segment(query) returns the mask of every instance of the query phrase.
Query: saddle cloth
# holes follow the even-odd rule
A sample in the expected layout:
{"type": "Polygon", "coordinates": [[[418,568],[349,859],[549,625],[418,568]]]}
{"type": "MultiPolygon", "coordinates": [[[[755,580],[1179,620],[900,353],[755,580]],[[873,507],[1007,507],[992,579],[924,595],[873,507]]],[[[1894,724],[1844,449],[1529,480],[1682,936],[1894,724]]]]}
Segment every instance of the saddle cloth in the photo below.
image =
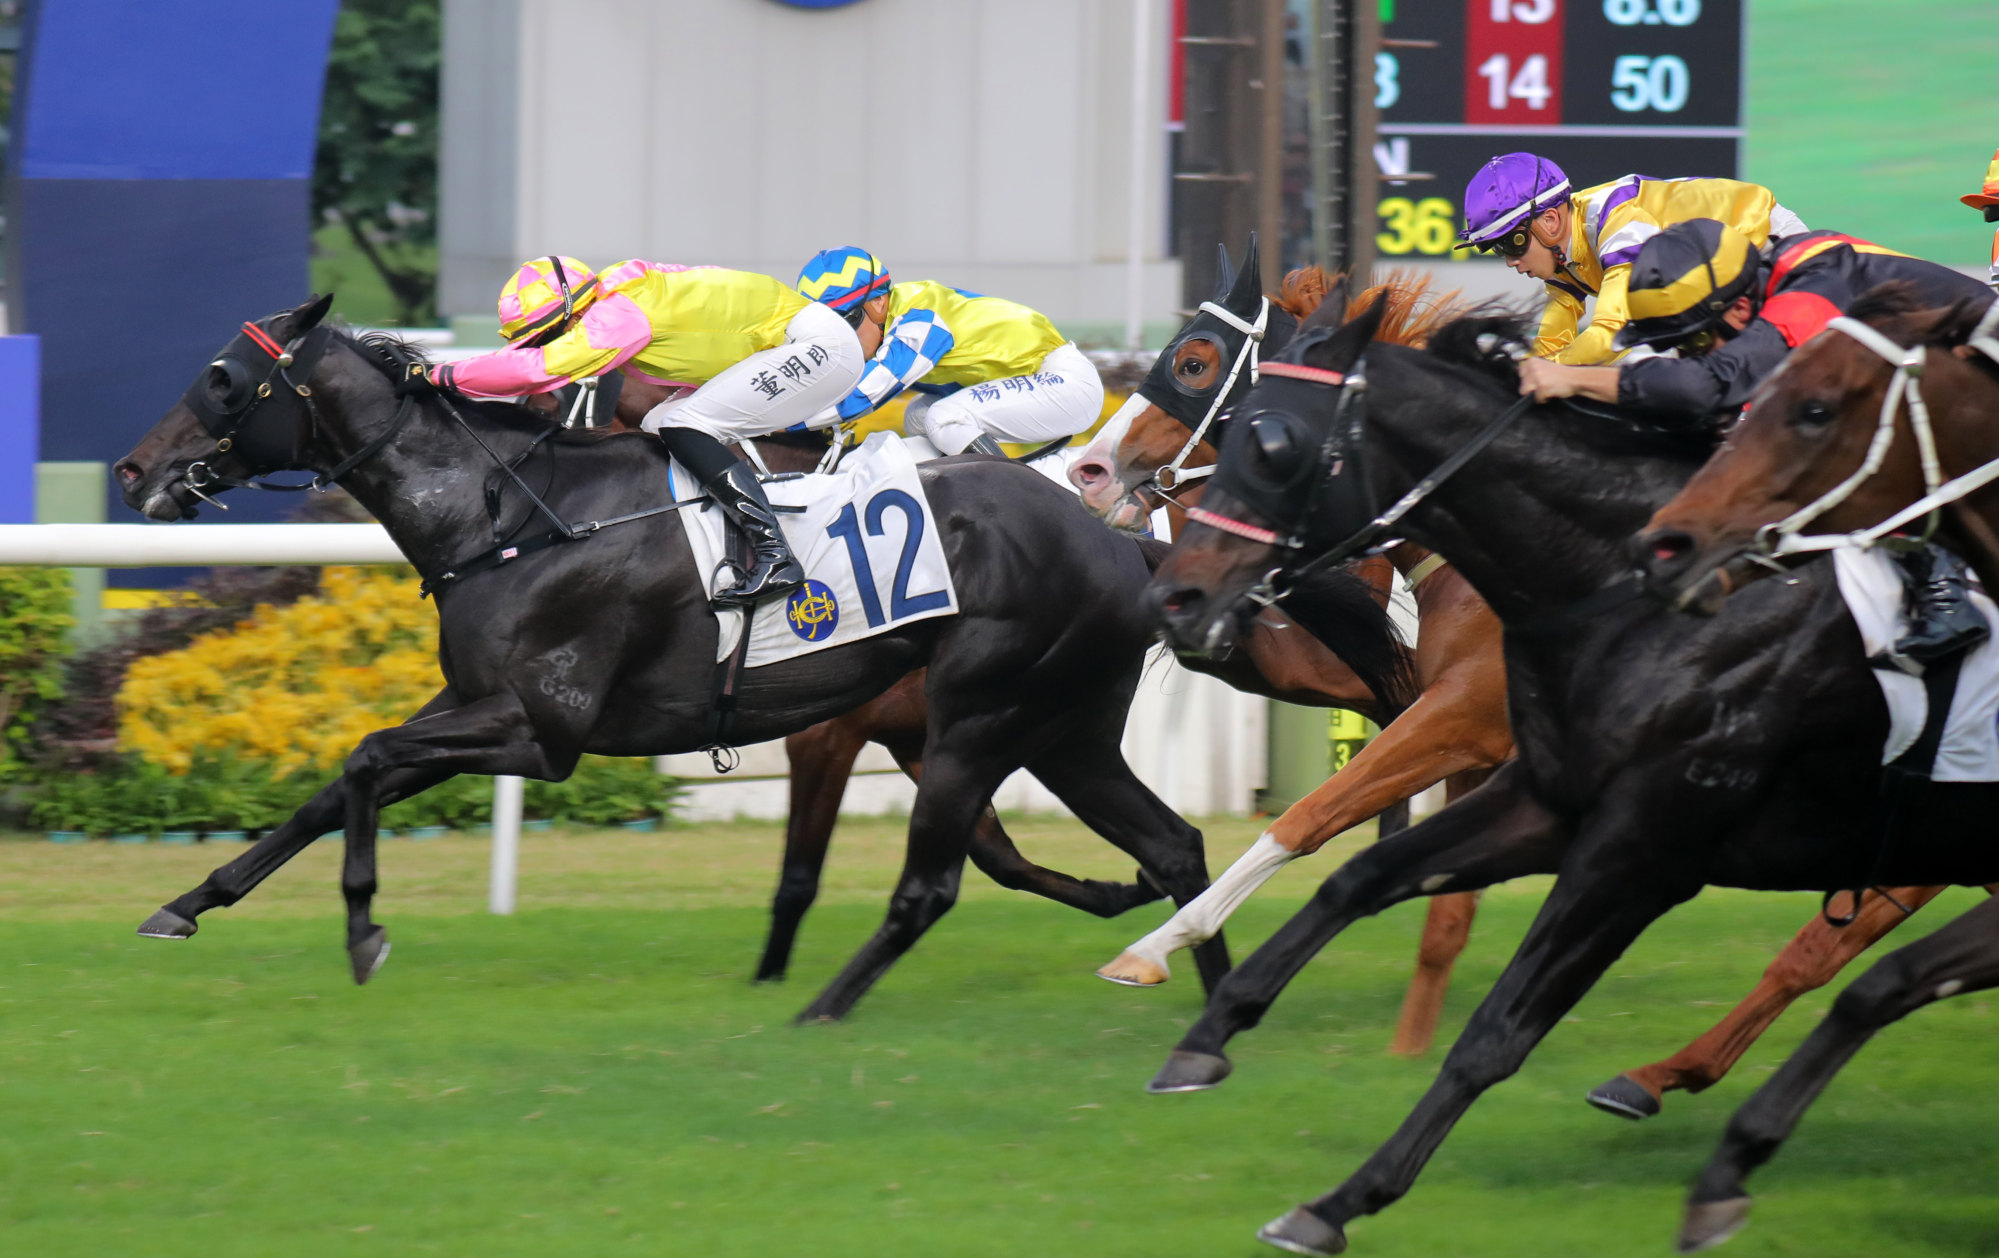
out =
{"type": "MultiPolygon", "coordinates": [[[[1946,782],[1999,782],[1999,646],[1990,638],[1965,654],[1931,779],[1946,782]]],[[[1903,585],[1890,556],[1881,550],[1844,547],[1833,552],[1839,588],[1860,631],[1868,658],[1884,652],[1904,632],[1903,585]]],[[[1917,741],[1927,720],[1928,704],[1923,680],[1891,666],[1877,666],[1872,671],[1885,696],[1891,719],[1890,732],[1882,753],[1882,764],[1890,763],[1917,741]]],[[[1999,607],[1981,591],[1973,589],[1972,598],[1995,627],[1999,629],[1999,607]]]]}
{"type": "MultiPolygon", "coordinates": [[[[801,507],[803,511],[778,513],[786,539],[807,571],[807,585],[786,598],[767,600],[754,609],[746,667],[765,666],[884,633],[921,619],[956,614],[959,605],[933,514],[923,490],[916,462],[898,435],[882,431],[848,454],[836,472],[765,482],[765,493],[775,508],[801,507]]],[[[728,552],[721,509],[708,504],[680,512],[698,572],[709,575],[709,592],[736,579],[722,563],[728,552]]],[[[716,609],[720,627],[716,659],[725,659],[738,645],[745,617],[740,609],[716,609]]],[[[675,499],[701,493],[690,474],[675,461],[669,469],[675,499]]]]}

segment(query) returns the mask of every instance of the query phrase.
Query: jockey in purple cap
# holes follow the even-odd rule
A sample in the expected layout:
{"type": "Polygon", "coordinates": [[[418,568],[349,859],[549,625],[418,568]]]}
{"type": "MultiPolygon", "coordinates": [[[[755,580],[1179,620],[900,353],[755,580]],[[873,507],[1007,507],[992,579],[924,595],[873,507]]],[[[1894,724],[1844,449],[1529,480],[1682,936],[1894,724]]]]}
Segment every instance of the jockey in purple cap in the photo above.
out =
{"type": "Polygon", "coordinates": [[[1715,219],[1735,228],[1760,248],[1770,237],[1803,233],[1807,226],[1762,186],[1717,178],[1657,179],[1636,174],[1576,192],[1559,166],[1542,157],[1520,151],[1490,159],[1469,182],[1464,199],[1466,219],[1458,247],[1498,253],[1512,270],[1546,283],[1548,300],[1533,351],[1537,356],[1572,365],[1605,363],[1620,356],[1612,341],[1627,321],[1626,296],[1630,267],[1643,243],[1671,224],[1694,219],[1715,219]],[[1597,301],[1589,328],[1581,328],[1587,300],[1597,301]]]}

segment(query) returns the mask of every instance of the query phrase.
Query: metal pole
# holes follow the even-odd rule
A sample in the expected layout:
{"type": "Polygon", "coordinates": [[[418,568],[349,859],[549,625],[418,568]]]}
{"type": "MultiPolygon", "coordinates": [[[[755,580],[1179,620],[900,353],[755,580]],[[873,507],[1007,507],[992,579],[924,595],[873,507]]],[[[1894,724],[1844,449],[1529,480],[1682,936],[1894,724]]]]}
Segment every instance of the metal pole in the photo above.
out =
{"type": "Polygon", "coordinates": [[[1324,269],[1333,269],[1331,228],[1328,219],[1328,209],[1332,201],[1331,142],[1327,103],[1323,9],[1322,0],[1313,0],[1306,5],[1305,36],[1308,107],[1308,132],[1311,205],[1312,263],[1324,269]]]}
{"type": "Polygon", "coordinates": [[[1151,0],[1132,0],[1132,60],[1130,161],[1128,184],[1128,243],[1125,334],[1126,349],[1135,351],[1143,348],[1143,273],[1147,195],[1147,149],[1158,138],[1149,113],[1149,79],[1151,66],[1149,24],[1151,0]]]}
{"type": "Polygon", "coordinates": [[[1256,220],[1265,277],[1274,281],[1284,274],[1286,257],[1283,230],[1283,117],[1285,98],[1285,27],[1287,14],[1285,0],[1263,0],[1259,38],[1260,63],[1256,85],[1260,88],[1259,145],[1256,220]]]}
{"type": "Polygon", "coordinates": [[[524,782],[520,776],[499,775],[494,777],[493,836],[489,898],[489,913],[510,916],[515,910],[524,782]]]}

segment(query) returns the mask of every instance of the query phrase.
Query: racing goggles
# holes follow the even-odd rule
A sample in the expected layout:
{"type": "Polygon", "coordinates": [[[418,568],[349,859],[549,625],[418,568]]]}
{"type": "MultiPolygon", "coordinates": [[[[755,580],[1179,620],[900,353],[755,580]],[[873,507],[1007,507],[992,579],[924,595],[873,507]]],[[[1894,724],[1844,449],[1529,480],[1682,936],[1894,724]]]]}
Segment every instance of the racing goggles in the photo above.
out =
{"type": "Polygon", "coordinates": [[[1532,238],[1527,226],[1523,225],[1495,240],[1477,243],[1476,248],[1480,253],[1494,253],[1509,260],[1517,260],[1525,255],[1532,242],[1532,238]]]}

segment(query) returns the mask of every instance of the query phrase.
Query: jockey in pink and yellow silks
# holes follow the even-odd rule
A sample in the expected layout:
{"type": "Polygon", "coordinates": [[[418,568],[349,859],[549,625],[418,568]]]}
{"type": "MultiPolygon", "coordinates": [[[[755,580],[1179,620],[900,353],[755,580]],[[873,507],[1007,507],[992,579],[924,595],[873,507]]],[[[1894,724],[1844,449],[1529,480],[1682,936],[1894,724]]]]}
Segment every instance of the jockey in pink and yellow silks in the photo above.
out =
{"type": "Polygon", "coordinates": [[[576,380],[620,369],[636,378],[693,389],[654,408],[644,421],[752,541],[756,562],[740,583],[715,595],[720,604],[739,605],[790,592],[803,583],[804,571],[791,554],[754,473],[725,448],[730,443],[807,423],[836,405],[858,383],[865,359],[855,332],[841,317],[769,276],[721,268],[628,260],[597,274],[573,258],[550,256],[526,263],[508,280],[498,310],[510,347],[438,367],[412,384],[485,397],[519,396],[552,391],[576,380]]]}

